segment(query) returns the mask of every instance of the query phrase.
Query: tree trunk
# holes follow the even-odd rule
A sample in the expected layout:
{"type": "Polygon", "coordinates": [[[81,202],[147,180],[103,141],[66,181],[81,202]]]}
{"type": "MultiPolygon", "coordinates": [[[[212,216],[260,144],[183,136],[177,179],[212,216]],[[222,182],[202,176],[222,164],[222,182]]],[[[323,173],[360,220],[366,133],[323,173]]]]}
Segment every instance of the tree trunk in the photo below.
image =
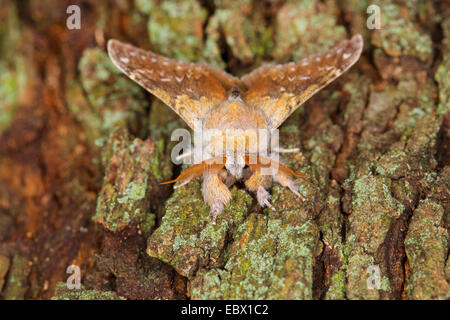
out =
{"type": "Polygon", "coordinates": [[[113,0],[107,1],[3,0],[0,14],[0,296],[5,299],[44,299],[48,298],[97,299],[449,299],[450,264],[448,259],[450,196],[450,9],[448,1],[272,0],[257,1],[167,0],[113,0]],[[301,154],[288,154],[282,158],[290,167],[311,177],[302,181],[300,191],[308,198],[304,203],[288,190],[275,184],[271,189],[275,211],[259,208],[253,195],[238,184],[231,188],[233,200],[213,226],[198,180],[176,190],[159,182],[175,177],[182,170],[170,161],[172,130],[186,125],[167,107],[115,69],[105,51],[105,42],[112,37],[179,60],[209,63],[239,77],[263,63],[296,61],[311,54],[320,53],[356,33],[362,33],[365,43],[363,55],[352,69],[301,106],[279,129],[282,147],[301,148],[301,154]],[[81,289],[71,291],[66,284],[70,264],[81,269],[81,289]],[[81,29],[69,29],[67,7],[76,4],[81,10],[81,29]],[[381,28],[369,29],[367,7],[374,4],[381,10],[381,28]]]}

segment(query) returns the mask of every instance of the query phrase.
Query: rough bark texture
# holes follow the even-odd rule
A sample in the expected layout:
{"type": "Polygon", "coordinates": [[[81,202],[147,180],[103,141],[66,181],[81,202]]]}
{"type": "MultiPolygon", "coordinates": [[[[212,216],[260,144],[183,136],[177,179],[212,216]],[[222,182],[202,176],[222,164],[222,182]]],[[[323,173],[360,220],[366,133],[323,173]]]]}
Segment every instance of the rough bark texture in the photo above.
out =
{"type": "Polygon", "coordinates": [[[117,0],[103,1],[35,0],[21,1],[3,0],[0,9],[0,297],[7,299],[117,299],[121,298],[142,299],[450,299],[449,227],[450,199],[450,9],[448,1],[274,0],[255,1],[187,0],[117,0]],[[113,66],[104,50],[106,39],[117,38],[180,60],[206,62],[239,76],[266,62],[286,62],[324,51],[354,33],[362,33],[366,42],[363,55],[355,67],[300,108],[281,127],[280,140],[284,147],[300,147],[302,154],[289,154],[283,158],[290,167],[312,177],[301,184],[301,192],[308,197],[304,204],[289,191],[276,185],[271,190],[276,211],[261,210],[253,197],[239,185],[232,187],[233,201],[212,226],[208,207],[202,200],[200,184],[197,180],[177,190],[157,184],[177,175],[181,169],[170,162],[170,131],[185,124],[167,107],[126,78],[113,66]],[[66,268],[72,264],[81,266],[82,289],[68,291],[66,268]],[[382,29],[368,31],[366,8],[373,3],[381,8],[382,29]],[[81,30],[66,29],[67,7],[71,4],[81,5],[81,30]],[[379,270],[379,281],[373,280],[379,270]]]}

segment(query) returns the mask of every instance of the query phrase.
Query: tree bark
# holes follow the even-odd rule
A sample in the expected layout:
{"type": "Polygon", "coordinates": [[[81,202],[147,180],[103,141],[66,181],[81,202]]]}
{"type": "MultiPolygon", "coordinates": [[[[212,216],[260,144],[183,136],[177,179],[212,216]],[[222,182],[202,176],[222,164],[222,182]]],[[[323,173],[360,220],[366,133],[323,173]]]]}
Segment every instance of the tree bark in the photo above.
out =
{"type": "Polygon", "coordinates": [[[0,297],[6,299],[269,299],[449,299],[450,264],[448,260],[450,195],[450,7],[447,1],[272,0],[256,1],[169,0],[101,1],[3,0],[0,10],[0,297]],[[302,181],[300,191],[308,198],[305,202],[277,184],[272,187],[274,211],[258,207],[255,197],[238,184],[231,188],[233,200],[213,226],[207,205],[202,200],[200,181],[194,181],[177,190],[158,183],[175,177],[181,169],[170,162],[172,130],[186,125],[168,108],[118,71],[105,53],[105,42],[112,37],[184,61],[205,62],[239,76],[267,62],[283,63],[320,53],[356,33],[362,33],[366,46],[359,62],[347,73],[306,102],[280,127],[280,142],[284,147],[301,149],[301,154],[288,154],[282,158],[292,168],[311,177],[302,181]],[[80,266],[82,287],[74,292],[65,285],[68,265],[80,266]],[[69,30],[66,24],[68,6],[75,4],[81,8],[81,29],[69,30]],[[367,7],[373,3],[381,9],[381,29],[367,29],[367,7]]]}

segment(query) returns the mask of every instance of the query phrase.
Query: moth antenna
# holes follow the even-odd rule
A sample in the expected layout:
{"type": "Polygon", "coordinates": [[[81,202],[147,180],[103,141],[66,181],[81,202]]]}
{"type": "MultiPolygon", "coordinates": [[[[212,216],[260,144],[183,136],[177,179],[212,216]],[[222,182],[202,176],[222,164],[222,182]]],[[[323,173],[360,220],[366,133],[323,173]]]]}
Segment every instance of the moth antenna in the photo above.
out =
{"type": "Polygon", "coordinates": [[[175,189],[179,188],[185,185],[191,181],[191,179],[186,179],[188,180],[185,180],[179,184],[174,186],[174,190],[175,189]]]}
{"type": "Polygon", "coordinates": [[[225,166],[224,157],[220,157],[218,158],[214,158],[192,166],[185,170],[175,179],[159,183],[162,184],[168,184],[178,182],[182,182],[174,188],[178,188],[195,178],[202,177],[206,172],[214,174],[218,172],[225,166]]]}
{"type": "MultiPolygon", "coordinates": [[[[274,180],[280,184],[285,187],[287,187],[297,196],[303,201],[306,201],[306,198],[298,191],[299,187],[299,185],[297,181],[296,182],[294,178],[289,172],[285,170],[279,170],[273,174],[273,176],[274,180]]],[[[293,171],[289,169],[289,171],[294,172],[293,171]]]]}

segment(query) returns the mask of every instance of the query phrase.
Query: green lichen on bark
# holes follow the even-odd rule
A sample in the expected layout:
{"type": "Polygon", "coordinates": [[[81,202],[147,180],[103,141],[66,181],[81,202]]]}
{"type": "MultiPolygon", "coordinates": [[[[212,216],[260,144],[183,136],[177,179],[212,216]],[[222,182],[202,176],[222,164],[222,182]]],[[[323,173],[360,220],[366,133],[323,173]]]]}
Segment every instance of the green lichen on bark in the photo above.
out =
{"type": "Polygon", "coordinates": [[[372,36],[372,43],[378,47],[381,47],[388,55],[397,56],[407,55],[416,57],[424,62],[430,61],[433,56],[433,49],[432,40],[429,34],[425,32],[418,22],[418,18],[419,1],[412,1],[406,6],[401,6],[390,0],[373,1],[373,3],[383,9],[382,22],[382,26],[380,30],[375,30],[372,36]]]}
{"type": "Polygon", "coordinates": [[[157,52],[184,61],[199,61],[203,56],[203,25],[207,16],[207,11],[203,8],[197,0],[192,0],[182,1],[178,0],[160,1],[138,1],[136,3],[141,12],[149,15],[148,22],[148,33],[152,43],[155,47],[157,52]]]}
{"type": "MultiPolygon", "coordinates": [[[[371,174],[361,176],[354,180],[352,188],[353,193],[349,219],[349,225],[347,233],[347,241],[346,245],[348,264],[346,265],[347,271],[347,297],[351,299],[376,299],[381,297],[379,291],[366,287],[367,280],[370,275],[368,272],[370,266],[377,266],[375,258],[377,251],[385,239],[392,219],[398,218],[404,209],[403,205],[391,196],[390,192],[391,182],[389,178],[380,177],[376,177],[371,174]]],[[[384,291],[390,290],[388,286],[387,288],[379,288],[384,291]]]]}
{"type": "Polygon", "coordinates": [[[274,37],[275,45],[273,51],[273,56],[278,60],[298,60],[307,56],[324,52],[338,41],[343,40],[346,36],[344,27],[337,24],[336,12],[338,11],[337,4],[332,1],[326,1],[326,5],[322,6],[318,5],[316,1],[287,1],[279,10],[276,17],[276,33],[274,37]]]}
{"type": "Polygon", "coordinates": [[[226,262],[224,267],[211,270],[204,269],[199,271],[191,283],[191,298],[196,299],[312,299],[312,273],[314,252],[319,239],[317,226],[309,219],[305,219],[300,212],[292,208],[292,213],[286,212],[282,215],[280,211],[266,215],[251,213],[232,235],[233,242],[225,253],[226,262]]]}
{"type": "Polygon", "coordinates": [[[405,243],[410,269],[408,277],[407,293],[407,297],[411,299],[448,299],[450,296],[450,288],[445,276],[445,262],[447,258],[446,248],[448,241],[448,231],[441,225],[443,224],[444,208],[439,204],[428,198],[420,202],[412,217],[405,243]]]}
{"type": "Polygon", "coordinates": [[[11,121],[19,104],[27,102],[24,98],[26,91],[26,80],[30,71],[25,68],[26,61],[22,55],[12,54],[20,50],[22,41],[25,41],[20,30],[20,24],[17,9],[12,4],[5,4],[5,6],[0,12],[0,17],[3,21],[0,25],[0,133],[10,126],[11,121]]]}
{"type": "MultiPolygon", "coordinates": [[[[257,10],[258,3],[246,0],[233,2],[227,1],[217,1],[215,13],[210,19],[210,25],[207,30],[209,36],[214,36],[214,34],[222,32],[224,40],[232,55],[243,63],[249,63],[260,60],[269,54],[273,46],[272,36],[271,38],[272,30],[265,22],[260,10],[257,10]]],[[[216,37],[212,37],[207,44],[216,48],[219,44],[216,37]],[[215,44],[210,40],[216,40],[215,44]]],[[[219,52],[217,48],[214,52],[219,52]]]]}
{"type": "Polygon", "coordinates": [[[63,282],[58,282],[56,288],[55,295],[51,300],[124,300],[124,298],[119,296],[116,292],[112,291],[106,291],[94,290],[96,289],[91,290],[85,289],[82,284],[79,289],[73,288],[75,289],[68,289],[67,284],[63,282]]]}
{"type": "Polygon", "coordinates": [[[208,206],[204,202],[201,194],[200,183],[193,182],[188,186],[175,191],[171,198],[167,201],[165,213],[161,225],[148,239],[147,253],[151,256],[170,264],[182,275],[191,278],[199,267],[210,266],[217,266],[221,263],[223,250],[230,232],[243,221],[248,212],[248,208],[251,203],[251,198],[244,190],[232,189],[233,200],[226,208],[223,214],[219,217],[216,225],[212,224],[208,206]]]}
{"type": "Polygon", "coordinates": [[[450,18],[445,18],[441,25],[443,30],[444,37],[442,50],[443,54],[443,59],[441,63],[437,69],[434,77],[438,84],[439,90],[439,103],[437,111],[438,115],[443,115],[450,111],[450,51],[450,18]]]}
{"type": "Polygon", "coordinates": [[[134,135],[143,136],[147,129],[147,124],[145,113],[148,108],[148,101],[142,89],[127,78],[113,65],[106,53],[101,50],[95,48],[85,50],[78,66],[80,73],[80,82],[74,81],[69,81],[67,92],[70,102],[69,106],[72,112],[82,124],[89,142],[94,146],[103,147],[109,134],[116,128],[128,128],[134,135]]]}
{"type": "Polygon", "coordinates": [[[150,197],[152,194],[152,186],[151,181],[153,178],[151,168],[151,158],[155,156],[154,153],[155,145],[149,140],[143,141],[137,138],[132,139],[124,129],[117,129],[109,139],[109,144],[103,152],[109,154],[103,186],[98,198],[96,213],[93,219],[97,222],[101,223],[104,227],[112,231],[117,231],[122,229],[131,223],[136,224],[143,223],[147,220],[154,220],[155,216],[150,214],[150,197]]]}

